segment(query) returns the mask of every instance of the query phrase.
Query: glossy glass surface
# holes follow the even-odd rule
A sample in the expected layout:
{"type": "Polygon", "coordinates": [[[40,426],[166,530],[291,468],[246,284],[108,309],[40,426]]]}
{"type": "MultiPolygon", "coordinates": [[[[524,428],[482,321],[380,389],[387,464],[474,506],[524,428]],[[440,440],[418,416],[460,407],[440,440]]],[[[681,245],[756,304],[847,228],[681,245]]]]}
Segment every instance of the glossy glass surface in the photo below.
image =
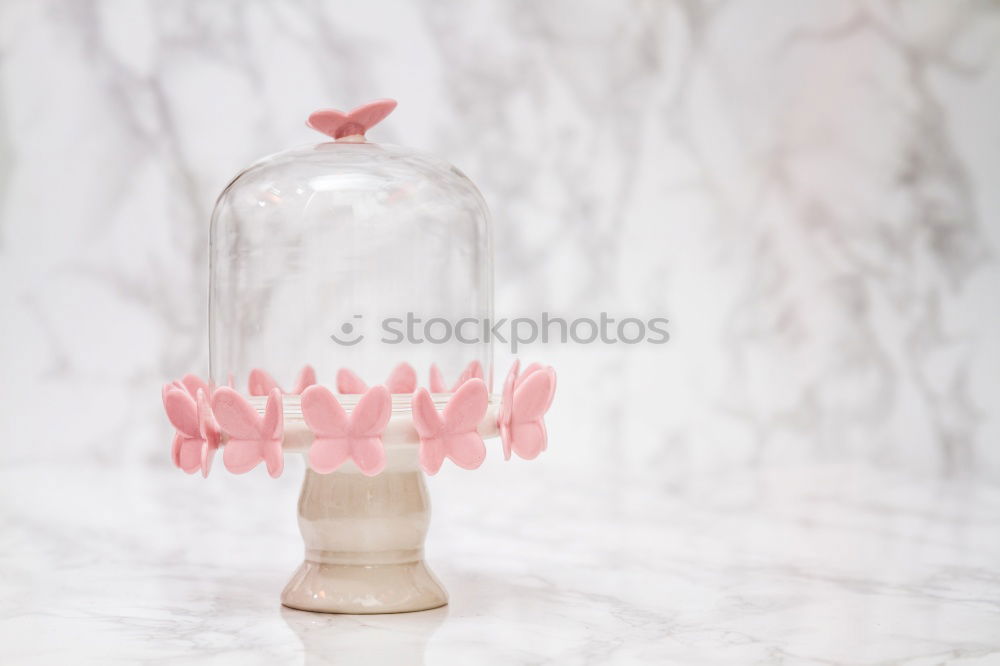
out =
{"type": "MultiPolygon", "coordinates": [[[[488,387],[492,380],[492,354],[490,342],[463,343],[453,336],[438,345],[427,340],[445,338],[446,326],[442,321],[425,328],[426,322],[437,317],[453,324],[462,318],[492,319],[492,253],[489,214],[480,193],[464,174],[439,159],[394,146],[336,141],[288,151],[264,159],[240,174],[220,196],[212,218],[210,260],[210,358],[212,379],[221,385],[231,376],[238,388],[245,387],[249,371],[257,366],[271,373],[279,383],[288,386],[304,363],[314,365],[320,383],[333,387],[338,368],[349,367],[371,385],[383,382],[396,364],[406,361],[416,368],[421,385],[426,385],[429,365],[437,362],[449,387],[471,360],[483,363],[488,387]],[[407,317],[421,320],[415,324],[407,331],[407,317]]],[[[467,325],[467,341],[475,331],[467,325]]]]}

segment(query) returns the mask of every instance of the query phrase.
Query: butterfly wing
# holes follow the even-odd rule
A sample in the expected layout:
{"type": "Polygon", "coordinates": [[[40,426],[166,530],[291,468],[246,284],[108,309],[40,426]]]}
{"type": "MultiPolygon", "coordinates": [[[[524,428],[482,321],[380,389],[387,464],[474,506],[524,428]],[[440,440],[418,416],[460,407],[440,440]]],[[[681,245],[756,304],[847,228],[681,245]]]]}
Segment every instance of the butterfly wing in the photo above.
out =
{"type": "Polygon", "coordinates": [[[210,471],[215,454],[218,448],[217,446],[212,446],[206,445],[202,447],[200,463],[200,468],[202,472],[203,478],[207,478],[210,471]]]}
{"type": "Polygon", "coordinates": [[[208,392],[208,383],[203,380],[199,377],[193,374],[186,374],[181,380],[180,382],[191,396],[196,396],[199,389],[208,392]]]}
{"type": "Polygon", "coordinates": [[[436,437],[441,433],[442,427],[441,418],[434,406],[432,398],[426,389],[421,388],[415,393],[411,403],[413,421],[415,428],[422,439],[436,437]]]}
{"type": "Polygon", "coordinates": [[[214,392],[211,401],[212,411],[220,427],[230,438],[223,450],[223,463],[229,471],[238,474],[246,473],[255,467],[263,458],[261,445],[264,439],[261,419],[251,404],[236,391],[227,387],[221,387],[214,392]]]}
{"type": "Polygon", "coordinates": [[[525,423],[515,423],[511,426],[509,435],[512,450],[521,458],[529,460],[536,458],[546,447],[547,434],[544,422],[540,420],[537,420],[525,423]]]}
{"type": "Polygon", "coordinates": [[[306,364],[301,370],[298,376],[294,387],[291,393],[294,394],[302,394],[305,389],[316,384],[316,374],[314,368],[306,364]]]}
{"type": "Polygon", "coordinates": [[[477,378],[482,379],[484,375],[483,371],[483,367],[479,361],[471,361],[460,375],[455,385],[452,390],[456,391],[470,379],[477,378]]]}
{"type": "Polygon", "coordinates": [[[519,374],[520,360],[515,360],[505,380],[503,388],[501,404],[498,413],[497,423],[500,433],[503,449],[504,459],[509,461],[511,453],[510,427],[514,389],[519,374]]]}
{"type": "Polygon", "coordinates": [[[434,406],[432,398],[426,389],[420,388],[414,395],[411,403],[411,407],[414,426],[420,438],[419,463],[426,473],[434,476],[440,468],[445,456],[443,442],[440,436],[442,431],[443,424],[440,416],[434,406]]]}
{"type": "Polygon", "coordinates": [[[448,391],[445,385],[441,371],[435,363],[430,366],[429,383],[431,393],[444,393],[448,391]]]}
{"type": "Polygon", "coordinates": [[[350,442],[351,456],[358,468],[367,476],[375,476],[384,470],[386,462],[386,456],[383,443],[380,437],[367,437],[352,438],[350,442]]]}
{"type": "Polygon", "coordinates": [[[248,389],[251,396],[263,396],[268,395],[274,388],[279,388],[275,380],[266,371],[259,369],[253,369],[250,373],[248,383],[248,389]]]}
{"type": "Polygon", "coordinates": [[[215,419],[210,407],[206,390],[198,389],[196,395],[196,402],[201,435],[203,442],[200,454],[200,467],[203,477],[207,477],[216,451],[219,445],[221,436],[218,424],[215,419]]]}
{"type": "Polygon", "coordinates": [[[474,378],[466,381],[454,394],[449,400],[442,413],[442,420],[444,424],[444,430],[446,434],[465,432],[469,430],[475,430],[485,413],[488,405],[488,392],[482,379],[474,378]]]}
{"type": "Polygon", "coordinates": [[[308,126],[334,138],[338,130],[347,120],[347,115],[339,110],[327,109],[314,112],[310,115],[307,121],[308,126]]]}
{"type": "Polygon", "coordinates": [[[242,396],[234,390],[228,387],[220,387],[212,394],[211,403],[212,411],[221,429],[233,439],[250,440],[260,439],[263,434],[261,420],[253,406],[242,396]]]}
{"type": "Polygon", "coordinates": [[[534,371],[520,381],[515,389],[508,435],[509,447],[521,457],[527,459],[534,459],[547,447],[547,434],[542,418],[551,403],[555,387],[555,373],[550,367],[534,371]]]}
{"type": "Polygon", "coordinates": [[[361,378],[349,369],[343,368],[337,372],[337,389],[340,394],[361,394],[366,391],[367,386],[361,378]]]}
{"type": "Polygon", "coordinates": [[[376,386],[369,390],[359,401],[350,415],[349,439],[352,458],[364,474],[371,476],[383,471],[386,461],[384,448],[381,436],[391,417],[392,405],[389,390],[383,386],[376,386]]]}
{"type": "Polygon", "coordinates": [[[202,448],[205,443],[203,439],[199,438],[194,438],[182,437],[179,444],[178,459],[178,465],[185,473],[190,474],[201,469],[202,463],[202,448]]]}
{"type": "Polygon", "coordinates": [[[269,393],[261,428],[262,436],[260,449],[269,474],[273,478],[277,478],[283,472],[283,452],[282,448],[283,432],[283,403],[281,390],[276,388],[269,393]]]}
{"type": "Polygon", "coordinates": [[[389,390],[384,386],[375,386],[367,391],[360,399],[350,415],[350,422],[349,431],[351,435],[364,436],[380,436],[384,430],[391,416],[392,406],[389,390]]]}
{"type": "Polygon", "coordinates": [[[212,412],[209,400],[209,395],[210,391],[199,389],[195,395],[196,406],[200,432],[205,439],[210,440],[215,440],[213,444],[218,445],[219,434],[220,428],[212,412]]]}
{"type": "Polygon", "coordinates": [[[466,381],[449,400],[442,413],[443,429],[442,437],[444,450],[447,456],[460,467],[467,469],[474,469],[480,466],[485,459],[486,453],[485,445],[477,430],[479,424],[486,412],[488,405],[488,392],[482,379],[473,378],[466,381]]]}
{"type": "Polygon", "coordinates": [[[347,114],[347,120],[355,122],[361,125],[366,131],[383,120],[390,113],[394,110],[397,104],[395,100],[387,99],[380,99],[357,107],[347,114]]]}
{"type": "Polygon", "coordinates": [[[326,474],[335,470],[346,460],[350,453],[350,447],[347,437],[350,422],[347,414],[334,395],[325,386],[313,385],[304,391],[300,400],[304,419],[309,427],[316,434],[309,451],[309,462],[312,469],[321,474],[326,474]]]}
{"type": "Polygon", "coordinates": [[[160,395],[163,400],[163,408],[171,425],[174,426],[174,437],[170,444],[170,459],[176,468],[181,466],[181,444],[185,436],[177,423],[182,423],[187,427],[187,415],[188,408],[185,400],[171,394],[176,392],[184,395],[187,391],[178,381],[163,385],[163,390],[160,395]]]}
{"type": "Polygon", "coordinates": [[[486,456],[486,448],[481,436],[476,431],[455,435],[451,435],[444,438],[444,446],[446,454],[455,464],[464,469],[475,469],[482,465],[486,456]]]}
{"type": "Polygon", "coordinates": [[[266,404],[264,417],[261,421],[261,427],[260,431],[263,438],[269,440],[281,440],[283,436],[283,407],[282,392],[277,387],[269,393],[266,404]]]}
{"type": "Polygon", "coordinates": [[[171,460],[175,467],[180,468],[180,452],[183,435],[175,430],[174,438],[173,438],[171,446],[171,460]]]}
{"type": "Polygon", "coordinates": [[[551,403],[555,385],[555,372],[550,368],[533,373],[519,382],[514,391],[514,398],[512,404],[512,422],[525,422],[539,419],[544,415],[551,403]]]}
{"type": "Polygon", "coordinates": [[[310,467],[318,473],[323,474],[331,473],[340,467],[350,456],[350,448],[348,440],[342,437],[331,438],[317,436],[310,447],[308,457],[310,467]]]}
{"type": "Polygon", "coordinates": [[[435,475],[440,469],[444,461],[445,455],[444,443],[439,436],[420,440],[420,447],[418,456],[420,465],[425,472],[430,475],[435,475]]]}
{"type": "Polygon", "coordinates": [[[164,390],[162,395],[165,411],[170,422],[180,433],[189,438],[200,437],[200,428],[197,416],[197,408],[194,397],[185,390],[169,384],[164,390]]]}
{"type": "Polygon", "coordinates": [[[515,387],[519,386],[531,375],[539,371],[544,371],[551,374],[552,385],[550,390],[548,403],[546,404],[545,411],[551,405],[551,401],[554,396],[555,390],[555,372],[553,368],[545,366],[539,363],[531,363],[525,370],[516,380],[515,387]]]}
{"type": "Polygon", "coordinates": [[[534,362],[525,367],[524,372],[520,374],[520,379],[522,380],[526,378],[530,375],[537,371],[541,370],[543,367],[540,363],[534,362]]]}
{"type": "Polygon", "coordinates": [[[386,382],[386,387],[390,393],[410,394],[416,390],[417,382],[417,377],[416,372],[413,367],[406,363],[399,363],[393,370],[386,382]]]}
{"type": "Polygon", "coordinates": [[[280,438],[276,440],[267,440],[261,443],[261,454],[264,460],[269,474],[272,478],[276,478],[280,476],[283,470],[283,459],[282,442],[280,438]]]}
{"type": "Polygon", "coordinates": [[[336,398],[325,386],[314,385],[307,388],[301,396],[301,407],[304,419],[309,427],[317,436],[336,437],[346,436],[349,423],[347,414],[336,398]]]}
{"type": "Polygon", "coordinates": [[[242,474],[248,472],[257,466],[263,458],[260,440],[250,440],[230,439],[223,448],[223,462],[227,470],[235,474],[242,474]]]}

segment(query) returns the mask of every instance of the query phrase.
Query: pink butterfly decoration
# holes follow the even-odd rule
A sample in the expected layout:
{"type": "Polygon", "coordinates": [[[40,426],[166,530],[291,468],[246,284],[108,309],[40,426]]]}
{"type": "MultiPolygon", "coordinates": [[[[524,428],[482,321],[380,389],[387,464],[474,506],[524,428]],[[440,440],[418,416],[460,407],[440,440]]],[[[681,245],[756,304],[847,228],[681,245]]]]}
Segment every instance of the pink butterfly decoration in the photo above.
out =
{"type": "Polygon", "coordinates": [[[459,387],[439,415],[428,390],[421,388],[414,396],[412,402],[413,422],[420,439],[419,460],[422,468],[429,474],[436,474],[446,456],[461,468],[474,469],[481,465],[486,455],[485,446],[477,428],[488,407],[488,394],[484,382],[478,378],[471,378],[459,387]]]}
{"type": "MultiPolygon", "coordinates": [[[[483,367],[479,361],[471,361],[463,371],[450,392],[454,392],[467,381],[472,378],[484,379],[483,367]]],[[[430,375],[429,379],[430,389],[431,393],[449,393],[440,370],[435,363],[430,366],[430,375]]]]}
{"type": "MultiPolygon", "coordinates": [[[[196,375],[190,373],[183,376],[181,380],[175,380],[168,385],[174,387],[187,391],[193,397],[195,397],[199,389],[204,390],[207,396],[211,396],[215,389],[214,383],[207,382],[196,375]]],[[[229,373],[227,386],[233,387],[233,375],[229,373]]]]}
{"type": "Polygon", "coordinates": [[[307,364],[301,370],[297,378],[295,385],[291,391],[284,391],[266,371],[259,369],[253,369],[250,374],[248,390],[251,396],[265,396],[270,394],[274,389],[278,389],[281,393],[294,394],[300,394],[309,386],[316,384],[316,377],[315,370],[307,364]]]}
{"type": "Polygon", "coordinates": [[[176,380],[171,383],[172,386],[178,387],[184,389],[191,397],[195,398],[199,389],[204,390],[207,394],[211,394],[210,384],[196,375],[190,373],[183,376],[181,380],[176,380]]]}
{"type": "MultiPolygon", "coordinates": [[[[416,390],[417,382],[416,371],[408,363],[400,363],[393,370],[384,385],[391,394],[411,394],[416,390]]],[[[344,368],[337,372],[337,391],[342,394],[364,394],[368,388],[364,381],[355,373],[348,369],[344,368]]]]}
{"type": "Polygon", "coordinates": [[[544,367],[538,364],[531,364],[519,375],[520,362],[516,360],[505,381],[501,405],[498,416],[498,423],[502,441],[505,460],[510,460],[512,450],[524,459],[533,459],[547,448],[547,434],[543,418],[550,406],[555,393],[556,381],[555,371],[550,367],[544,367]]]}
{"type": "Polygon", "coordinates": [[[310,115],[306,124],[311,128],[319,131],[335,139],[356,135],[363,136],[372,127],[379,123],[393,111],[397,105],[397,101],[390,99],[380,99],[360,106],[347,113],[338,110],[330,109],[318,110],[310,115]]]}
{"type": "Polygon", "coordinates": [[[253,406],[242,396],[231,388],[223,387],[215,391],[211,400],[212,411],[221,428],[230,438],[224,447],[223,462],[228,470],[237,474],[247,473],[264,460],[270,477],[278,477],[283,469],[282,443],[283,435],[283,407],[281,393],[278,388],[272,389],[267,398],[265,413],[262,418],[253,406]]]}
{"type": "Polygon", "coordinates": [[[176,430],[172,445],[171,456],[175,465],[190,474],[200,469],[207,478],[214,454],[219,445],[220,437],[219,429],[208,403],[208,385],[193,375],[188,375],[180,382],[174,382],[163,387],[162,398],[168,418],[176,430]]]}
{"type": "Polygon", "coordinates": [[[352,459],[364,474],[370,476],[376,475],[384,469],[386,461],[385,453],[381,438],[392,412],[391,395],[385,386],[376,386],[367,391],[348,415],[335,396],[325,387],[317,385],[308,388],[302,395],[301,402],[303,418],[316,436],[309,450],[309,463],[313,470],[321,474],[329,473],[337,469],[348,458],[352,459]]]}

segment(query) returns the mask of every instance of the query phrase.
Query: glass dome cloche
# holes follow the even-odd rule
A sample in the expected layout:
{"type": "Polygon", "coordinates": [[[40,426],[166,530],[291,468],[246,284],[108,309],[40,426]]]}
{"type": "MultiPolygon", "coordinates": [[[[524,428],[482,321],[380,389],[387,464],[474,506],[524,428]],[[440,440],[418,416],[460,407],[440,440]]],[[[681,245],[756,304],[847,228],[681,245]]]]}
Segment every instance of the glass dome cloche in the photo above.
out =
{"type": "Polygon", "coordinates": [[[172,462],[186,473],[207,476],[219,449],[225,469],[238,475],[262,467],[275,478],[284,471],[285,454],[304,455],[307,467],[297,510],[306,558],[281,595],[285,606],[318,612],[377,613],[422,610],[447,604],[447,593],[423,560],[423,544],[430,518],[425,474],[436,474],[447,461],[470,471],[485,462],[487,439],[498,437],[503,457],[536,458],[548,445],[543,418],[555,393],[555,370],[538,364],[510,367],[499,394],[494,393],[493,349],[482,328],[493,320],[492,222],[482,195],[462,172],[441,159],[401,147],[371,142],[364,135],[396,108],[393,100],[377,100],[348,112],[321,109],[306,122],[331,140],[267,156],[240,172],[220,194],[210,221],[209,378],[190,374],[165,385],[161,397],[173,429],[172,462]]]}

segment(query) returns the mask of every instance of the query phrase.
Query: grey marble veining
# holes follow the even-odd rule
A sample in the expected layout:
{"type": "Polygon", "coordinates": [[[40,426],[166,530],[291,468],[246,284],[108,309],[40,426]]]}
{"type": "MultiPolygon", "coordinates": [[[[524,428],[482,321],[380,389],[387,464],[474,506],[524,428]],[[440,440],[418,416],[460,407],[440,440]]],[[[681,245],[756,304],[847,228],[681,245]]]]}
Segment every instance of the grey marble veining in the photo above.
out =
{"type": "Polygon", "coordinates": [[[986,2],[860,2],[460,3],[73,2],[11,0],[0,5],[0,265],[4,374],[0,427],[6,460],[67,456],[163,465],[163,450],[151,443],[168,435],[154,396],[163,379],[206,367],[206,225],[215,195],[242,166],[262,155],[316,139],[301,123],[311,109],[393,94],[402,105],[373,137],[433,151],[459,165],[479,184],[497,219],[497,314],[668,315],[673,339],[665,349],[532,347],[523,354],[562,360],[560,428],[599,458],[610,440],[629,440],[631,463],[718,467],[848,458],[924,471],[1000,478],[995,442],[1000,430],[1000,317],[997,313],[998,145],[1000,11],[986,2]],[[122,431],[143,444],[121,450],[122,431]],[[578,404],[595,419],[574,418],[578,404]],[[52,403],[63,418],[46,417],[52,403]]]}

